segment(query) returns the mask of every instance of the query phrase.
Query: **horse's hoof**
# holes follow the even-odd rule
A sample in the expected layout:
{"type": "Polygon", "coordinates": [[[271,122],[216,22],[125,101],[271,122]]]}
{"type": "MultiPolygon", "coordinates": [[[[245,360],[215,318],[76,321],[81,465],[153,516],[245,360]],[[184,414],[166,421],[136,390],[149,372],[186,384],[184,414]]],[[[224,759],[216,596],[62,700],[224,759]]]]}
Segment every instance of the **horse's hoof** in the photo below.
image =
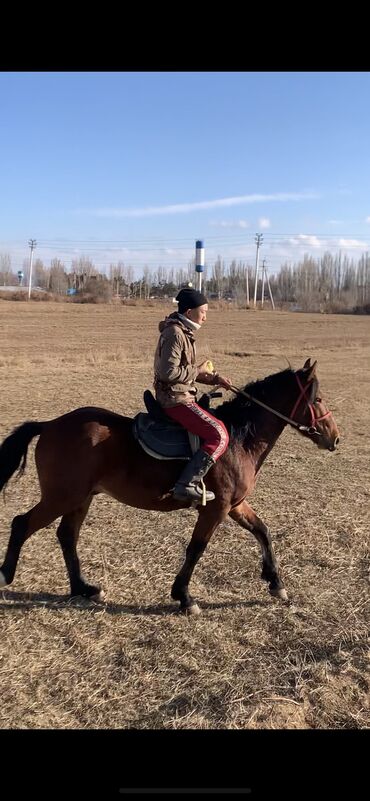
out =
{"type": "Polygon", "coordinates": [[[201,613],[201,611],[198,605],[198,604],[195,603],[191,605],[183,608],[184,609],[181,609],[182,613],[188,616],[199,616],[201,613]]]}
{"type": "Polygon", "coordinates": [[[7,582],[4,575],[2,571],[0,571],[0,588],[7,586],[7,582]]]}
{"type": "Polygon", "coordinates": [[[90,596],[89,600],[93,601],[95,603],[104,603],[106,600],[106,594],[104,591],[100,590],[99,592],[91,596],[90,596]]]}
{"type": "Polygon", "coordinates": [[[276,588],[274,589],[270,589],[270,593],[272,596],[284,601],[288,601],[288,596],[287,592],[285,588],[276,588]]]}

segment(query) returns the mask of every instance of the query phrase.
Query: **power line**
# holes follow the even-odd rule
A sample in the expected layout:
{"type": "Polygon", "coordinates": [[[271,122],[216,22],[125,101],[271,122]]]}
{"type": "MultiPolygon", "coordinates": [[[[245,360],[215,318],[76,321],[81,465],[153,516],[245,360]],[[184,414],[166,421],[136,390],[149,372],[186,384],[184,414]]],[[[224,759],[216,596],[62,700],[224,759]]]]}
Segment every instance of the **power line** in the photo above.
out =
{"type": "MultiPolygon", "coordinates": [[[[56,244],[66,245],[83,244],[90,247],[111,244],[121,245],[138,243],[139,244],[155,244],[159,246],[164,246],[169,242],[173,243],[178,242],[189,243],[189,247],[193,246],[193,237],[171,237],[161,236],[159,237],[146,237],[119,239],[91,239],[53,238],[49,239],[39,237],[39,245],[56,244]]],[[[343,238],[353,240],[355,236],[353,233],[345,233],[341,232],[333,233],[321,233],[319,234],[311,232],[307,233],[297,232],[279,232],[265,231],[263,235],[268,239],[277,237],[282,238],[296,238],[303,237],[319,239],[339,239],[343,238]]],[[[217,236],[207,235],[207,241],[214,241],[229,242],[241,241],[245,243],[247,239],[252,239],[253,235],[249,232],[243,233],[239,232],[228,235],[224,234],[217,236]]],[[[6,244],[11,245],[19,245],[23,244],[21,240],[11,240],[6,244]]],[[[368,233],[356,235],[365,236],[368,233]]]]}

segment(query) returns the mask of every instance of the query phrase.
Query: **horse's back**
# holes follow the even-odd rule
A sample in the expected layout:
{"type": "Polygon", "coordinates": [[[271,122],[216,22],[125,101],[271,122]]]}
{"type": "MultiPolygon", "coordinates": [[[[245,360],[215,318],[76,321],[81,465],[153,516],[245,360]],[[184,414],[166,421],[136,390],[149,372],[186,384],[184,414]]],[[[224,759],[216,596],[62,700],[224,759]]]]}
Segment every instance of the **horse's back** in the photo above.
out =
{"type": "Polygon", "coordinates": [[[104,408],[98,407],[80,407],[48,421],[50,424],[54,424],[74,423],[81,424],[90,422],[94,422],[104,426],[110,425],[117,426],[134,422],[132,417],[125,416],[104,408]]]}
{"type": "Polygon", "coordinates": [[[61,454],[72,454],[75,462],[79,457],[85,459],[88,452],[96,451],[96,446],[104,443],[120,447],[118,443],[133,439],[132,430],[133,419],[99,407],[80,407],[51,420],[46,423],[36,447],[36,462],[38,463],[46,457],[57,461],[61,454]]]}
{"type": "Polygon", "coordinates": [[[35,459],[42,493],[60,494],[62,485],[64,493],[76,492],[79,488],[85,498],[102,476],[116,472],[131,452],[138,448],[132,433],[132,418],[123,416],[109,410],[97,407],[81,407],[49,421],[43,429],[36,446],[35,459]]]}

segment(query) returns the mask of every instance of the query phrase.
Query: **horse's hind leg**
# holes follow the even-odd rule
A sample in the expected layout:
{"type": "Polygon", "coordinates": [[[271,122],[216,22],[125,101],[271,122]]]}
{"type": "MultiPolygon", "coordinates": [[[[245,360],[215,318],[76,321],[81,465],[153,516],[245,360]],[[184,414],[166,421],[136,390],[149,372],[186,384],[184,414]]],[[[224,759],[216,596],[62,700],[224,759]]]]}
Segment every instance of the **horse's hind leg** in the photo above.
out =
{"type": "Polygon", "coordinates": [[[77,552],[77,544],[80,531],[83,522],[86,516],[93,497],[91,494],[77,509],[63,516],[57,531],[57,534],[67,569],[70,582],[71,592],[72,596],[80,595],[95,601],[100,601],[104,600],[104,595],[99,586],[89,585],[81,574],[79,558],[77,552]]]}
{"type": "Polygon", "coordinates": [[[5,558],[0,570],[0,588],[12,583],[14,577],[21,549],[25,541],[34,533],[40,529],[46,527],[58,517],[58,512],[56,508],[49,505],[41,500],[37,505],[23,515],[19,515],[14,518],[11,525],[11,534],[9,540],[5,558]]]}
{"type": "Polygon", "coordinates": [[[255,537],[259,543],[262,551],[262,569],[261,578],[269,583],[269,590],[272,595],[281,599],[287,600],[288,596],[281,578],[273,549],[271,538],[268,528],[256,514],[246,501],[244,501],[228,513],[230,517],[238,523],[242,527],[251,532],[255,537]]]}

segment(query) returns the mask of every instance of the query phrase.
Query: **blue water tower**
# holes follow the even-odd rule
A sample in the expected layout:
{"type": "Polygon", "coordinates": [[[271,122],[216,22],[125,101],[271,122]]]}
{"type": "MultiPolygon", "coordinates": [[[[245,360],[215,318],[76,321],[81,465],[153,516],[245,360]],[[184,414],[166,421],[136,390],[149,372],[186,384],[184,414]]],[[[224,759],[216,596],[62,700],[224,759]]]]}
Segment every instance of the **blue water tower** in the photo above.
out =
{"type": "Polygon", "coordinates": [[[198,283],[198,288],[201,292],[202,278],[202,274],[204,270],[204,243],[200,240],[196,240],[196,249],[195,268],[196,274],[197,272],[199,276],[198,283]]]}

